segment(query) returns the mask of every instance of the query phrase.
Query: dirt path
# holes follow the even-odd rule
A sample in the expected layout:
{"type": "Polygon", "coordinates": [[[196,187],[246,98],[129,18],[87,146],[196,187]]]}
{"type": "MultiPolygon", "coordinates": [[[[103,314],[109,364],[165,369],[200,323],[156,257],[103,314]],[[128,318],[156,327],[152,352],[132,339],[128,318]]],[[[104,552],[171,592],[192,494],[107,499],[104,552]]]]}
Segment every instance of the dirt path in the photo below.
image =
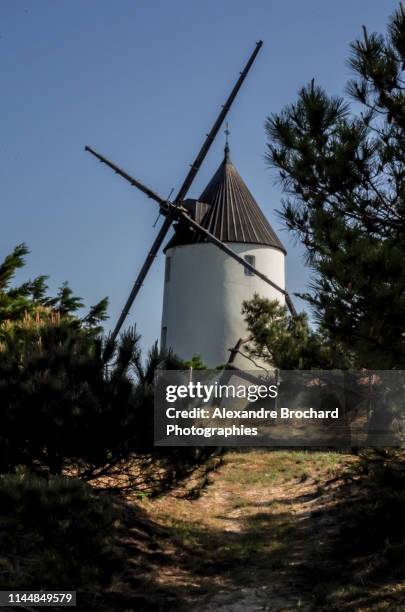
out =
{"type": "MultiPolygon", "coordinates": [[[[338,571],[331,552],[339,527],[335,510],[341,499],[337,494],[334,478],[345,471],[356,460],[352,457],[332,453],[270,452],[251,451],[244,453],[229,453],[223,466],[210,476],[210,481],[197,499],[188,499],[181,489],[156,501],[146,501],[144,507],[150,517],[170,530],[171,535],[167,544],[170,562],[157,565],[154,578],[162,587],[171,589],[184,603],[186,609],[201,612],[252,612],[267,610],[278,612],[298,610],[321,610],[317,589],[327,573],[338,571]]],[[[195,497],[197,493],[193,489],[188,497],[195,497]]]]}

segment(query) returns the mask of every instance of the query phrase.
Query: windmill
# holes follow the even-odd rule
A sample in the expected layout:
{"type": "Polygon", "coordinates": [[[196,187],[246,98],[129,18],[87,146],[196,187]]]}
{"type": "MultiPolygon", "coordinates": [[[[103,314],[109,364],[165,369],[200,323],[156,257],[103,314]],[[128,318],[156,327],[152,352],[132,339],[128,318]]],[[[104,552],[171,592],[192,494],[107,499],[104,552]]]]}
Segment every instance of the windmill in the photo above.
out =
{"type": "Polygon", "coordinates": [[[190,230],[199,235],[203,235],[205,240],[211,243],[236,261],[253,275],[257,276],[284,296],[286,304],[292,315],[296,315],[295,309],[288,292],[257,269],[221,240],[195,220],[184,205],[185,198],[209,150],[225,119],[227,114],[239,91],[263,43],[258,41],[250,57],[235,84],[205,140],[198,154],[190,168],[176,196],[172,201],[163,198],[102,155],[89,146],[84,147],[86,151],[90,153],[133,186],[137,188],[159,205],[160,214],[164,216],[164,220],[140,270],[128,298],[112,333],[112,338],[116,338],[137,296],[155,258],[167,234],[173,223],[182,228],[190,230]]]}

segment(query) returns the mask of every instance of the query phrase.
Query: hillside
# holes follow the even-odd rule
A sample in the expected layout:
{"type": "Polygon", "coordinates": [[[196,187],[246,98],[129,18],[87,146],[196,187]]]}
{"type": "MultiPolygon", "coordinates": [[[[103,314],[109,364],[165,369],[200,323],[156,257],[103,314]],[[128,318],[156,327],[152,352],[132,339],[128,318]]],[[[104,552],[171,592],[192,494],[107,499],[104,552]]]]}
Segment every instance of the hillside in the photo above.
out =
{"type": "Polygon", "coordinates": [[[139,512],[130,536],[132,548],[137,550],[136,558],[129,553],[124,590],[135,585],[141,610],[194,610],[202,612],[239,612],[305,610],[354,610],[358,611],[403,610],[405,606],[405,587],[402,543],[394,543],[383,537],[373,523],[377,510],[375,493],[366,482],[357,457],[333,452],[269,451],[229,452],[214,472],[154,500],[145,498],[140,501],[146,533],[140,533],[139,512]]]}

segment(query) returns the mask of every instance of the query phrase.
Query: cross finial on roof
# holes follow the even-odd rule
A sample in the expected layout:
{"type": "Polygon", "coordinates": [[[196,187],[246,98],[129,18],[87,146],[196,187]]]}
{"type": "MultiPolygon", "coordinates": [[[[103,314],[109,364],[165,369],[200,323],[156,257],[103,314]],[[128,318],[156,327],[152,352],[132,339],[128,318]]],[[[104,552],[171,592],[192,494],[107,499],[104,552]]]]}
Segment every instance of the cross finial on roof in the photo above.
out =
{"type": "Polygon", "coordinates": [[[224,132],[226,136],[226,140],[224,152],[225,152],[225,159],[228,160],[229,158],[229,145],[228,138],[230,134],[229,126],[228,122],[226,122],[226,126],[224,132]]]}

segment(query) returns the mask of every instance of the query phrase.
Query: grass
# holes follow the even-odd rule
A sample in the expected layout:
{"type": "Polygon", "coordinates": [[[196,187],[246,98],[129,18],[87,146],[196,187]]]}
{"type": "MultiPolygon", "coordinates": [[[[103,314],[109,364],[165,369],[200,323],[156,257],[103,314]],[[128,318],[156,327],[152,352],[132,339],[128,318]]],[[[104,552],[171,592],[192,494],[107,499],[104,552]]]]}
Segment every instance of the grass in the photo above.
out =
{"type": "Polygon", "coordinates": [[[312,482],[319,473],[333,474],[339,469],[345,467],[353,460],[345,455],[335,453],[296,451],[278,451],[272,452],[255,449],[247,451],[233,451],[226,454],[225,460],[216,473],[210,473],[210,482],[203,489],[191,485],[187,495],[166,496],[159,500],[144,502],[144,506],[154,519],[168,528],[176,544],[182,564],[191,575],[197,592],[214,594],[220,586],[232,595],[233,589],[242,587],[252,587],[258,583],[265,585],[284,580],[283,575],[294,557],[298,557],[305,546],[306,535],[296,520],[294,502],[288,494],[289,484],[304,484],[312,482]]]}
{"type": "Polygon", "coordinates": [[[277,451],[273,452],[256,450],[245,453],[229,453],[226,460],[231,467],[225,476],[226,480],[231,483],[240,482],[248,486],[274,484],[305,476],[314,478],[321,473],[333,478],[343,467],[353,463],[352,457],[334,452],[284,451],[277,451]],[[246,465],[250,467],[246,473],[246,465]]]}
{"type": "Polygon", "coordinates": [[[381,501],[380,489],[361,486],[360,457],[334,452],[291,450],[253,450],[229,451],[214,471],[200,473],[200,477],[157,499],[143,499],[142,508],[149,520],[165,530],[165,540],[156,542],[159,555],[164,554],[166,561],[155,564],[150,579],[156,581],[176,598],[175,609],[227,610],[235,601],[249,609],[291,609],[369,612],[381,609],[405,609],[405,544],[395,540],[385,542],[382,536],[389,533],[380,517],[389,514],[393,533],[399,532],[405,505],[405,498],[395,492],[386,497],[388,508],[381,501]],[[206,609],[201,602],[211,602],[206,609]]]}
{"type": "MultiPolygon", "coordinates": [[[[377,610],[405,611],[405,454],[402,462],[389,453],[378,455],[375,466],[367,462],[368,471],[363,469],[361,457],[335,452],[254,449],[233,451],[200,467],[190,479],[158,497],[147,495],[135,482],[126,499],[119,495],[113,498],[121,516],[114,529],[123,563],[111,587],[99,594],[97,606],[88,609],[122,609],[180,611],[194,609],[204,612],[229,612],[236,603],[241,609],[297,610],[331,612],[373,612],[377,610]]],[[[104,489],[97,493],[101,500],[107,493],[104,489]]]]}

